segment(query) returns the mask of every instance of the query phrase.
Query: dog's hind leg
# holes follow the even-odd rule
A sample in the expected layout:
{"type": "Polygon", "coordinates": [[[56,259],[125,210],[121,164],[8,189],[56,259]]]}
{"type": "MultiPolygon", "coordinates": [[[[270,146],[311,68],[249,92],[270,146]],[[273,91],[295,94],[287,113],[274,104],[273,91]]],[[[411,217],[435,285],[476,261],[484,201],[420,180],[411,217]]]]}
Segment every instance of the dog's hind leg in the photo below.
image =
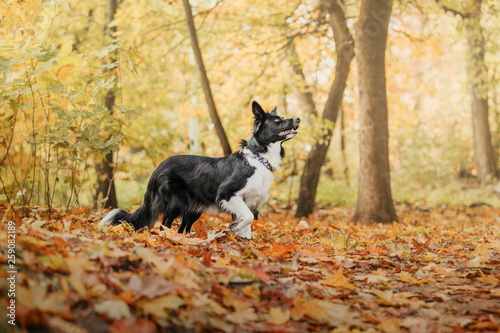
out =
{"type": "Polygon", "coordinates": [[[184,213],[183,216],[182,222],[178,232],[182,234],[184,231],[185,229],[187,235],[191,230],[191,227],[196,220],[201,216],[201,213],[184,213]]]}
{"type": "Polygon", "coordinates": [[[189,224],[187,224],[186,229],[186,233],[190,233],[191,232],[191,228],[195,221],[196,222],[198,220],[201,215],[201,213],[196,213],[191,216],[191,218],[189,224]]]}
{"type": "Polygon", "coordinates": [[[168,212],[164,212],[164,214],[162,222],[163,225],[169,228],[171,228],[173,222],[180,214],[181,213],[177,210],[173,210],[175,211],[168,212]]]}
{"type": "Polygon", "coordinates": [[[249,231],[248,229],[252,222],[254,218],[254,214],[249,208],[244,201],[240,196],[235,195],[228,200],[222,200],[219,205],[223,210],[228,212],[235,217],[235,222],[229,226],[230,230],[235,233],[242,238],[251,239],[251,228],[249,231]],[[239,231],[245,228],[247,228],[245,231],[239,231]]]}

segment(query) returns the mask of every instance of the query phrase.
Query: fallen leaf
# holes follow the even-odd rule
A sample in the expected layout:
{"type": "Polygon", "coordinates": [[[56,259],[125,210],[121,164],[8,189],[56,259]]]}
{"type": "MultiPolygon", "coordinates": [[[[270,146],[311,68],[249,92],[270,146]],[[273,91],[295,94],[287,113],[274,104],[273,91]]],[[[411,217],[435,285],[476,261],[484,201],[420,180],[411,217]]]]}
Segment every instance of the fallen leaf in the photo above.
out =
{"type": "Polygon", "coordinates": [[[132,315],[129,308],[127,304],[122,300],[116,299],[118,300],[108,300],[98,304],[94,306],[95,311],[100,314],[104,314],[113,319],[121,319],[130,317],[132,315]]]}
{"type": "Polygon", "coordinates": [[[56,331],[66,332],[79,333],[87,333],[89,332],[85,329],[65,320],[59,317],[50,317],[46,319],[48,323],[51,328],[56,331]]]}
{"type": "MultiPolygon", "coordinates": [[[[120,233],[99,230],[96,224],[104,214],[89,208],[64,211],[42,207],[23,207],[22,212],[30,216],[9,213],[16,225],[16,320],[27,328],[35,327],[42,331],[79,332],[78,327],[90,332],[156,332],[160,327],[167,331],[199,330],[209,332],[240,332],[300,333],[309,331],[350,333],[361,331],[427,333],[446,331],[498,331],[497,317],[499,296],[497,267],[499,263],[500,209],[472,210],[466,207],[435,207],[425,204],[397,205],[402,223],[359,225],[350,223],[351,210],[341,207],[326,207],[309,229],[297,228],[298,220],[291,220],[287,209],[276,204],[263,214],[266,218],[252,223],[254,239],[245,242],[222,231],[232,222],[227,215],[204,216],[195,225],[196,234],[177,235],[177,227],[164,231],[157,228],[143,232],[124,230],[120,233]],[[337,231],[339,243],[335,244],[332,229],[337,231]],[[334,246],[346,255],[334,254],[334,246]],[[355,247],[348,244],[351,239],[357,241],[355,247]]],[[[0,252],[8,253],[6,224],[0,224],[0,252]]],[[[0,301],[4,309],[9,303],[6,291],[0,301]]],[[[9,287],[8,274],[2,270],[5,290],[9,287]]],[[[0,262],[7,266],[7,257],[3,256],[0,262]]]]}
{"type": "Polygon", "coordinates": [[[305,316],[317,321],[322,322],[328,320],[328,315],[326,311],[318,304],[318,300],[315,299],[307,301],[304,304],[302,301],[302,297],[297,297],[293,302],[293,307],[290,314],[292,319],[296,321],[300,320],[305,316]]]}
{"type": "Polygon", "coordinates": [[[133,292],[135,296],[141,297],[145,297],[149,299],[153,299],[171,292],[177,288],[170,282],[169,282],[164,278],[158,275],[148,275],[140,278],[134,274],[125,288],[133,292]]]}
{"type": "Polygon", "coordinates": [[[166,310],[177,310],[181,306],[185,304],[183,300],[179,297],[175,295],[168,295],[160,297],[151,300],[141,300],[136,303],[142,310],[146,315],[153,315],[159,318],[167,318],[167,314],[166,310]]]}
{"type": "Polygon", "coordinates": [[[341,287],[350,290],[356,289],[357,287],[349,282],[349,279],[343,275],[342,271],[338,270],[333,275],[329,274],[326,279],[327,280],[321,280],[320,283],[331,287],[341,287]]]}
{"type": "Polygon", "coordinates": [[[381,331],[387,333],[400,333],[401,331],[399,324],[397,320],[393,318],[391,318],[381,322],[381,323],[377,325],[377,328],[381,331]]]}
{"type": "Polygon", "coordinates": [[[125,332],[130,333],[156,333],[157,331],[156,325],[150,321],[143,318],[127,318],[120,320],[115,320],[109,328],[109,333],[121,333],[125,332]]]}
{"type": "Polygon", "coordinates": [[[290,317],[290,310],[287,309],[283,311],[280,307],[273,307],[269,309],[269,315],[267,321],[267,322],[272,324],[275,325],[282,325],[289,321],[290,317]]]}

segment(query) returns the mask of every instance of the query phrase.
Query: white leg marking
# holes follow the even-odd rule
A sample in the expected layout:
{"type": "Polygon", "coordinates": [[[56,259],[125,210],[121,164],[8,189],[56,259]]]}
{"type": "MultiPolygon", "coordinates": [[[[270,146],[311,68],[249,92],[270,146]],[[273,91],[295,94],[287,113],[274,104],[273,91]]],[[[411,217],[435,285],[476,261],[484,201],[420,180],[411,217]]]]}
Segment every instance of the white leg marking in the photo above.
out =
{"type": "Polygon", "coordinates": [[[241,229],[237,232],[235,234],[240,237],[243,238],[248,239],[252,239],[251,224],[248,224],[247,226],[241,229]]]}
{"type": "Polygon", "coordinates": [[[225,200],[221,202],[221,207],[226,211],[236,216],[235,222],[230,225],[230,231],[237,232],[248,225],[252,223],[254,216],[252,212],[245,203],[243,199],[239,196],[235,194],[229,201],[225,201],[225,200]]]}
{"type": "Polygon", "coordinates": [[[119,209],[115,209],[111,211],[99,222],[98,226],[101,227],[107,226],[111,224],[115,216],[121,210],[119,209]]]}

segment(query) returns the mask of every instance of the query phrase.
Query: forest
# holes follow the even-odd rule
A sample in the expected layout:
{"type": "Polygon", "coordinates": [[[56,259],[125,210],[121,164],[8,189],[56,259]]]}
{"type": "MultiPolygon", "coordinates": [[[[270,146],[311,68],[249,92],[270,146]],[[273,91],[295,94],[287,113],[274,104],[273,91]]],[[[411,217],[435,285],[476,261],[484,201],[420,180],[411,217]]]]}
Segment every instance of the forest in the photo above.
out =
{"type": "Polygon", "coordinates": [[[1,332],[375,332],[499,332],[500,262],[500,5],[499,0],[270,0],[266,1],[220,0],[87,0],[7,0],[0,3],[0,290],[1,332]],[[252,224],[253,238],[246,241],[228,230],[231,215],[203,213],[189,233],[178,233],[180,220],[170,229],[160,224],[138,231],[125,224],[102,229],[97,223],[114,207],[133,212],[142,205],[150,176],[158,165],[169,156],[189,154],[222,157],[239,151],[241,141],[249,139],[254,131],[253,101],[285,118],[301,117],[297,137],[282,144],[286,154],[270,188],[270,198],[252,224]]]}

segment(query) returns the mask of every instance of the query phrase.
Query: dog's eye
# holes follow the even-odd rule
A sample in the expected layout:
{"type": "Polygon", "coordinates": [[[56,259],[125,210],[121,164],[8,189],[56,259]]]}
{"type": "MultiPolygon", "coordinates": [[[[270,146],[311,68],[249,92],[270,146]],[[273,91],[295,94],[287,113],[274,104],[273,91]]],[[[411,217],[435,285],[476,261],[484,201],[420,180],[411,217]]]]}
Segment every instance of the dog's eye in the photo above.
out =
{"type": "Polygon", "coordinates": [[[280,123],[281,121],[281,119],[277,118],[275,119],[274,120],[275,123],[280,123]]]}

